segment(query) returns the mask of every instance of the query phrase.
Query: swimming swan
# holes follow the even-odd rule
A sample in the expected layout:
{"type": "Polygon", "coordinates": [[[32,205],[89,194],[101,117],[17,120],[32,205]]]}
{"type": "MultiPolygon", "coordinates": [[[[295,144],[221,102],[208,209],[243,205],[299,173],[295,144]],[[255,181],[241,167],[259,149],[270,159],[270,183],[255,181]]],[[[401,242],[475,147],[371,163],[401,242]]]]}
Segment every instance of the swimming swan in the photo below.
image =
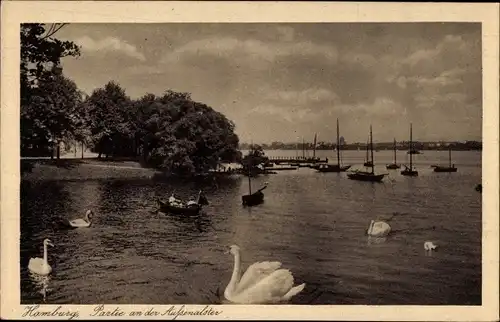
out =
{"type": "Polygon", "coordinates": [[[30,258],[29,264],[28,265],[28,269],[33,273],[40,275],[45,276],[50,274],[52,270],[51,266],[48,264],[47,253],[47,245],[54,246],[49,239],[45,239],[43,242],[44,248],[43,255],[43,259],[41,258],[30,258]]]}
{"type": "Polygon", "coordinates": [[[437,248],[437,244],[436,246],[432,241],[426,241],[424,244],[424,249],[427,251],[431,251],[437,248]]]}
{"type": "Polygon", "coordinates": [[[371,221],[370,225],[367,231],[368,236],[378,237],[382,237],[386,236],[390,233],[391,229],[390,225],[382,221],[377,221],[371,220],[371,221]]]}
{"type": "Polygon", "coordinates": [[[224,295],[227,300],[233,303],[244,304],[264,304],[284,302],[289,300],[304,289],[306,283],[293,287],[294,279],[291,273],[288,269],[280,269],[282,264],[279,262],[257,262],[249,266],[245,273],[241,277],[241,264],[240,249],[237,245],[232,245],[227,253],[231,253],[235,257],[234,267],[231,279],[225,290],[224,295]]]}
{"type": "Polygon", "coordinates": [[[85,214],[85,218],[83,219],[75,219],[71,221],[69,221],[69,226],[73,227],[74,228],[83,228],[90,227],[92,223],[92,218],[93,214],[92,210],[87,210],[85,214]]]}

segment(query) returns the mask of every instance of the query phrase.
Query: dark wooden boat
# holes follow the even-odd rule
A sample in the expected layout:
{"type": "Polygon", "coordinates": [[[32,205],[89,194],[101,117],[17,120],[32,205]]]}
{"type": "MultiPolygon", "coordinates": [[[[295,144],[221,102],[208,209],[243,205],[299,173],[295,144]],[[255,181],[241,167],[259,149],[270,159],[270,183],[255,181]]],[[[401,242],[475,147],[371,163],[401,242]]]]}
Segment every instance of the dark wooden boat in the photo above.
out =
{"type": "Polygon", "coordinates": [[[393,163],[386,165],[386,169],[398,169],[401,167],[399,166],[401,165],[397,164],[396,153],[396,141],[394,137],[394,163],[393,163]]]}
{"type": "Polygon", "coordinates": [[[352,165],[341,165],[341,159],[340,154],[341,146],[340,142],[339,125],[339,121],[337,118],[337,143],[336,147],[337,157],[337,163],[336,165],[326,164],[321,164],[314,166],[314,169],[318,171],[323,173],[330,172],[344,172],[348,170],[351,166],[352,165]]]}
{"type": "Polygon", "coordinates": [[[164,201],[157,197],[158,206],[159,204],[160,211],[167,213],[185,215],[196,215],[200,213],[204,205],[210,204],[200,189],[196,203],[189,205],[185,202],[181,201],[181,203],[172,204],[168,200],[164,201]]]}
{"type": "Polygon", "coordinates": [[[360,170],[352,171],[347,174],[348,178],[354,180],[362,181],[375,182],[381,182],[385,175],[388,175],[386,174],[375,174],[374,172],[373,151],[372,128],[371,124],[370,127],[370,142],[369,146],[371,153],[371,160],[367,160],[372,162],[371,163],[371,171],[358,171],[360,170]]]}
{"type": "Polygon", "coordinates": [[[387,174],[375,174],[371,172],[363,171],[353,171],[347,174],[347,175],[349,179],[361,181],[377,182],[381,182],[384,177],[387,174]]]}
{"type": "Polygon", "coordinates": [[[413,169],[412,156],[415,153],[411,153],[409,152],[413,151],[412,146],[412,124],[410,124],[410,134],[409,149],[408,153],[410,156],[410,160],[409,167],[405,165],[405,169],[401,171],[401,175],[408,176],[418,176],[418,171],[417,171],[413,169]]]}
{"type": "Polygon", "coordinates": [[[243,195],[242,198],[242,204],[245,206],[253,206],[258,205],[264,202],[264,194],[262,191],[267,188],[267,185],[257,191],[253,193],[247,195],[243,195]]]}
{"type": "Polygon", "coordinates": [[[457,172],[457,169],[454,164],[452,166],[451,159],[451,145],[449,148],[449,165],[447,166],[441,166],[437,165],[433,166],[434,170],[434,172],[446,172],[450,173],[453,172],[457,172]]]}
{"type": "Polygon", "coordinates": [[[252,193],[251,180],[250,176],[249,178],[248,176],[249,194],[245,195],[242,196],[242,202],[243,206],[254,206],[260,204],[264,202],[264,194],[262,191],[267,188],[267,182],[263,187],[256,191],[256,192],[252,193]]]}

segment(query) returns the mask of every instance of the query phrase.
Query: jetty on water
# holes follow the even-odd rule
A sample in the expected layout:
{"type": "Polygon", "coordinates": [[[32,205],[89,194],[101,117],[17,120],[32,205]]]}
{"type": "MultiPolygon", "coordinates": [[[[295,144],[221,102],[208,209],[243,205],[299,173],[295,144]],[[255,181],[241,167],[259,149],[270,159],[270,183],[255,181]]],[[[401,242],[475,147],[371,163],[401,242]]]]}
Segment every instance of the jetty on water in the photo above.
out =
{"type": "Polygon", "coordinates": [[[274,164],[288,163],[286,164],[293,163],[327,163],[329,158],[310,157],[296,156],[298,157],[281,157],[277,156],[275,157],[268,157],[269,162],[276,163],[274,164]]]}

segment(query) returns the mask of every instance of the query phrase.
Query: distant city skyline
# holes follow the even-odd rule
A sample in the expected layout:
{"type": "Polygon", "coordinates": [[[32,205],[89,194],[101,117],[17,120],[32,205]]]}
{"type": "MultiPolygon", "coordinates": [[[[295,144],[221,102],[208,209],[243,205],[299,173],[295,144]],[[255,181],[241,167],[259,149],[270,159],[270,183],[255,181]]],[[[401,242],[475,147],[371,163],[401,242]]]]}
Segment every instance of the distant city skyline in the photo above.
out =
{"type": "Polygon", "coordinates": [[[340,119],[340,133],[349,142],[366,142],[371,123],[375,142],[384,142],[409,140],[409,124],[413,122],[413,138],[418,141],[452,141],[481,140],[482,126],[482,80],[481,25],[477,23],[373,23],[215,24],[70,24],[57,33],[57,38],[71,40],[82,46],[82,55],[78,58],[65,57],[62,62],[65,75],[74,80],[79,88],[88,94],[112,80],[118,82],[133,99],[148,93],[161,94],[168,89],[191,93],[194,100],[205,103],[234,121],[241,142],[270,143],[274,141],[291,142],[303,137],[311,141],[317,132],[319,140],[331,141],[336,139],[336,118],[340,119]]]}
{"type": "MultiPolygon", "coordinates": [[[[240,145],[263,145],[261,144],[271,145],[272,143],[295,144],[303,144],[301,143],[313,145],[313,140],[304,139],[304,141],[300,140],[301,141],[289,141],[285,142],[281,141],[271,141],[270,143],[264,142],[250,142],[240,141],[240,145]]],[[[428,141],[418,140],[414,139],[413,142],[423,143],[430,144],[428,143],[437,144],[441,144],[473,142],[478,142],[482,143],[482,140],[436,140],[428,141]]],[[[346,139],[345,143],[341,143],[341,145],[346,144],[344,145],[359,144],[366,144],[368,140],[362,141],[347,141],[346,139]]],[[[317,140],[317,144],[321,143],[321,142],[329,144],[336,144],[336,140],[335,138],[332,140],[317,140]]],[[[383,144],[393,144],[393,139],[388,141],[375,141],[372,143],[383,144]]],[[[396,144],[406,143],[410,141],[407,139],[405,140],[396,140],[396,144]]]]}

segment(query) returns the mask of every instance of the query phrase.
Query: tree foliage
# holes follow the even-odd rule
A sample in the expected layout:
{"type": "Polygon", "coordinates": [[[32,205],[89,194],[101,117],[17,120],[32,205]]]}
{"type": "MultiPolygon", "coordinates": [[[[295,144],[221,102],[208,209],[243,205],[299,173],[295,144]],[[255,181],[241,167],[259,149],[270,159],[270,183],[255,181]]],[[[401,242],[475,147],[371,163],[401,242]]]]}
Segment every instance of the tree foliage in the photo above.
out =
{"type": "Polygon", "coordinates": [[[86,101],[86,105],[89,117],[87,120],[87,127],[89,128],[91,137],[90,140],[94,145],[100,157],[103,153],[107,156],[111,155],[118,156],[128,156],[134,154],[130,145],[130,140],[132,133],[129,122],[130,119],[129,110],[131,106],[131,101],[122,88],[116,82],[110,82],[102,88],[94,90],[90,96],[86,101]]]}
{"type": "Polygon", "coordinates": [[[238,150],[239,139],[234,132],[235,125],[222,114],[204,104],[193,101],[188,93],[181,93],[168,90],[161,96],[147,94],[136,100],[131,100],[125,95],[125,91],[116,83],[110,82],[100,89],[95,90],[87,101],[90,118],[88,122],[95,148],[98,153],[113,157],[124,156],[140,158],[146,165],[161,169],[167,172],[190,175],[205,172],[216,167],[218,163],[224,161],[231,162],[240,160],[241,156],[238,150]]]}
{"type": "Polygon", "coordinates": [[[24,103],[21,107],[21,141],[23,150],[36,146],[40,147],[49,146],[53,143],[57,143],[70,140],[78,137],[84,125],[83,122],[84,116],[81,109],[82,99],[81,94],[74,82],[62,75],[45,75],[44,78],[40,78],[37,87],[32,89],[28,99],[24,103]]]}
{"type": "Polygon", "coordinates": [[[265,155],[265,153],[262,146],[254,144],[250,145],[250,149],[241,162],[243,167],[245,171],[253,171],[258,165],[267,163],[268,159],[265,155]]]}
{"type": "Polygon", "coordinates": [[[78,47],[72,42],[59,40],[52,37],[61,26],[52,25],[48,30],[44,24],[37,23],[21,24],[20,36],[21,44],[20,76],[21,104],[21,153],[29,150],[47,150],[53,140],[57,142],[67,139],[76,134],[81,119],[76,110],[80,106],[81,96],[75,84],[70,80],[61,75],[58,68],[61,58],[68,56],[78,56],[80,52],[78,47]]]}

